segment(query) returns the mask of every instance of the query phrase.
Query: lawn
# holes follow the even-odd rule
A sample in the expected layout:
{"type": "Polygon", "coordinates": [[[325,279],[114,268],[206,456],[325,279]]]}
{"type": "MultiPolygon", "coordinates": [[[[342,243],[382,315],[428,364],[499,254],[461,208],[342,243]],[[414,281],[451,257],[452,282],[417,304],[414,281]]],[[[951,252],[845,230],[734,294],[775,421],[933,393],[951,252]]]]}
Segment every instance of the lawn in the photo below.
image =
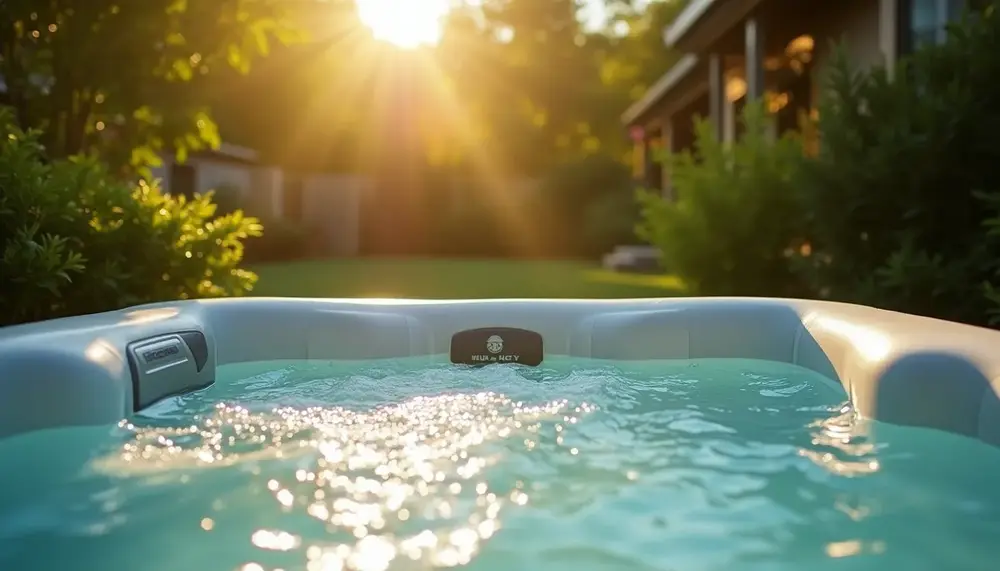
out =
{"type": "Polygon", "coordinates": [[[433,259],[350,259],[346,260],[308,261],[260,265],[252,268],[261,277],[252,294],[260,296],[321,297],[370,297],[443,299],[520,298],[595,298],[660,297],[681,295],[681,283],[671,276],[633,275],[608,272],[595,265],[577,261],[465,260],[433,259]]]}

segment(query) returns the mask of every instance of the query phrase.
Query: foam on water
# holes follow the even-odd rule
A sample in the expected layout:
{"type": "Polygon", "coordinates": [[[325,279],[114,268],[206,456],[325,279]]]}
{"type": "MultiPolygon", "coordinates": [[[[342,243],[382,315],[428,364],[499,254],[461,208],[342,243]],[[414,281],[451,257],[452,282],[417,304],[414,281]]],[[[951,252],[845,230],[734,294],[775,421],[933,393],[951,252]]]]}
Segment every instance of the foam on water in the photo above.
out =
{"type": "Polygon", "coordinates": [[[965,438],[913,428],[873,427],[857,419],[839,388],[810,372],[790,366],[756,361],[615,362],[551,360],[538,370],[499,366],[476,369],[403,361],[368,363],[282,362],[227,367],[213,388],[163,402],[139,417],[115,427],[48,430],[0,442],[5,469],[0,476],[0,569],[127,571],[340,570],[434,569],[464,565],[482,570],[752,570],[847,569],[989,569],[1000,554],[1000,494],[995,483],[1000,452],[965,438]]]}

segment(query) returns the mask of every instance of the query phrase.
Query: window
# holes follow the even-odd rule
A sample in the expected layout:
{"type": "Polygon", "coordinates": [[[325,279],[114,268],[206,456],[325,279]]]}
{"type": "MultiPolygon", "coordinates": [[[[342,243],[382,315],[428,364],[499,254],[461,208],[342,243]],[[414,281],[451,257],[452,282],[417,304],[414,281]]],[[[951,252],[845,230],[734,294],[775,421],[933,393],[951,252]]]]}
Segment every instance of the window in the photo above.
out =
{"type": "Polygon", "coordinates": [[[194,166],[189,164],[179,164],[175,162],[171,164],[169,179],[169,193],[174,196],[183,196],[189,199],[193,199],[197,189],[197,173],[194,166]]]}
{"type": "Polygon", "coordinates": [[[968,4],[968,0],[900,0],[900,29],[901,53],[910,53],[921,46],[936,43],[942,43],[947,37],[947,24],[959,18],[968,4]]]}
{"type": "Polygon", "coordinates": [[[942,9],[942,5],[947,3],[946,0],[913,0],[910,16],[910,29],[912,34],[913,48],[918,48],[922,45],[941,42],[947,15],[942,9]]]}

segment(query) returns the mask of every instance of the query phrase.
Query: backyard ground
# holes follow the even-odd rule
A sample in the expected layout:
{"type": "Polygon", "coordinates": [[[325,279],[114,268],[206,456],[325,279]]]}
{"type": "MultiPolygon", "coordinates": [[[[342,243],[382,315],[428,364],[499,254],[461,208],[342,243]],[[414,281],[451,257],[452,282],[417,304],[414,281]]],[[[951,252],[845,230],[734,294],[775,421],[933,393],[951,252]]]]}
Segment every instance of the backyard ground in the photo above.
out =
{"type": "Polygon", "coordinates": [[[420,259],[351,259],[347,260],[307,261],[258,265],[251,268],[259,274],[260,280],[252,294],[258,296],[323,297],[362,297],[448,299],[507,298],[596,298],[661,297],[681,295],[681,283],[671,276],[620,274],[603,270],[598,265],[577,261],[466,260],[420,259]]]}

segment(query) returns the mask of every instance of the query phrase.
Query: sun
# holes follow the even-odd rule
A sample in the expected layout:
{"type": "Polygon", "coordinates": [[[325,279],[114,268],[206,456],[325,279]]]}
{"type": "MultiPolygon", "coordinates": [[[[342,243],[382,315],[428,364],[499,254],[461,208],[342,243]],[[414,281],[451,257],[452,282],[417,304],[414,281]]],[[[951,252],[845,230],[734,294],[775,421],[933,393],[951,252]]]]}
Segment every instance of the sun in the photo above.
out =
{"type": "Polygon", "coordinates": [[[449,8],[449,0],[357,0],[358,14],[362,22],[371,29],[373,35],[376,39],[390,43],[404,49],[411,49],[424,45],[430,45],[438,42],[442,32],[442,20],[449,8]]]}

